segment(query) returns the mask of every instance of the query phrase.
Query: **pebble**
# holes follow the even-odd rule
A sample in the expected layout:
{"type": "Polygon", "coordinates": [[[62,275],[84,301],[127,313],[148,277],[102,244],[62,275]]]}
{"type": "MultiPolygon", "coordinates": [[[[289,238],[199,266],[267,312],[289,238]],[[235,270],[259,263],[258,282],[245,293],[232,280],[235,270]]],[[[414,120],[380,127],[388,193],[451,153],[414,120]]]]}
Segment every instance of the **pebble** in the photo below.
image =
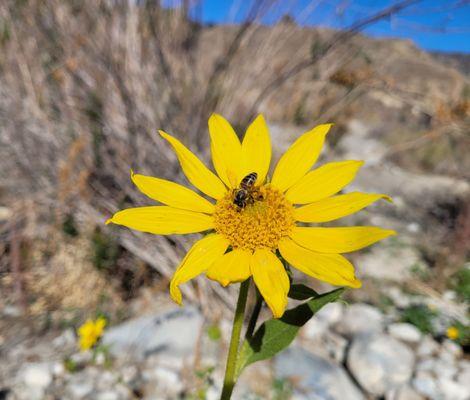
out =
{"type": "Polygon", "coordinates": [[[163,313],[158,313],[151,315],[132,319],[111,328],[106,331],[102,340],[104,345],[108,345],[112,354],[116,356],[128,355],[138,360],[141,360],[153,354],[169,354],[175,357],[184,358],[193,356],[199,332],[202,330],[203,318],[197,308],[188,306],[183,308],[175,308],[163,313]]]}
{"type": "Polygon", "coordinates": [[[32,363],[24,366],[20,373],[19,372],[22,382],[27,386],[32,386],[40,388],[46,388],[52,383],[53,377],[50,365],[45,363],[32,363]]]}
{"type": "Polygon", "coordinates": [[[119,400],[120,398],[119,394],[113,391],[109,390],[97,394],[96,396],[96,400],[119,400]]]}
{"type": "Polygon", "coordinates": [[[441,345],[441,354],[446,353],[450,354],[451,355],[455,358],[459,358],[463,355],[463,351],[461,346],[451,340],[445,339],[441,345]]]}
{"type": "Polygon", "coordinates": [[[55,377],[59,377],[63,376],[65,372],[65,368],[63,363],[61,362],[55,362],[52,366],[51,371],[52,369],[52,372],[55,377]]]}
{"type": "Polygon", "coordinates": [[[302,387],[307,399],[352,400],[363,400],[364,396],[351,380],[342,367],[322,357],[313,354],[297,346],[292,346],[275,357],[275,373],[278,378],[289,379],[295,379],[298,387],[302,387]]]}
{"type": "Polygon", "coordinates": [[[402,387],[388,391],[385,396],[385,400],[424,400],[424,398],[410,386],[408,385],[407,385],[402,386],[402,387]]]}
{"type": "Polygon", "coordinates": [[[339,302],[333,302],[325,305],[315,314],[314,318],[324,321],[327,325],[332,325],[340,321],[343,315],[345,305],[339,302]]]}
{"type": "Polygon", "coordinates": [[[77,341],[74,331],[71,329],[67,329],[58,336],[52,340],[52,345],[59,350],[62,350],[67,347],[76,345],[77,341]]]}
{"type": "Polygon", "coordinates": [[[389,336],[382,334],[374,334],[355,337],[348,355],[347,364],[351,373],[366,391],[377,396],[383,396],[387,391],[401,386],[407,383],[413,374],[414,360],[414,354],[408,347],[395,339],[389,336]]]}
{"type": "Polygon", "coordinates": [[[418,357],[423,358],[431,356],[435,354],[439,351],[439,344],[435,341],[429,335],[425,335],[427,336],[424,336],[419,345],[416,352],[418,357]]]}
{"type": "Polygon", "coordinates": [[[439,376],[438,381],[438,387],[443,396],[444,399],[455,400],[468,400],[470,397],[470,386],[468,385],[468,381],[466,385],[461,385],[460,383],[456,382],[451,379],[445,377],[439,376]]]}
{"type": "Polygon", "coordinates": [[[416,391],[425,396],[432,399],[436,399],[438,395],[438,390],[436,381],[430,372],[424,371],[420,371],[416,373],[416,377],[413,379],[412,384],[416,391]]]}
{"type": "Polygon", "coordinates": [[[77,379],[73,381],[68,383],[66,390],[68,394],[70,399],[79,400],[83,399],[94,391],[93,383],[86,379],[77,379]]]}
{"type": "Polygon", "coordinates": [[[410,343],[418,343],[421,339],[422,335],[420,331],[413,325],[408,323],[395,323],[388,326],[388,331],[391,336],[399,340],[410,343]]]}
{"type": "Polygon", "coordinates": [[[358,303],[347,307],[342,318],[336,326],[338,332],[346,336],[351,337],[356,335],[376,332],[380,332],[383,330],[384,318],[382,313],[376,308],[367,304],[358,303]]]}

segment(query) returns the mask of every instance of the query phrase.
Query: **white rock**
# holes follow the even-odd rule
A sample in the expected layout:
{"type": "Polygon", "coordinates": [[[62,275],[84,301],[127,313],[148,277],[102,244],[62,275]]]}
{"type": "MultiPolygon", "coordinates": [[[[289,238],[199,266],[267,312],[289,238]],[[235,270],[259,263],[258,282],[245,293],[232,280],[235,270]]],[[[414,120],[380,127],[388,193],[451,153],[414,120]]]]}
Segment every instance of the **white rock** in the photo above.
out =
{"type": "Polygon", "coordinates": [[[341,320],[344,310],[344,304],[337,302],[333,302],[325,305],[315,314],[314,318],[321,320],[325,322],[329,325],[333,325],[341,320]]]}
{"type": "Polygon", "coordinates": [[[413,386],[419,393],[432,399],[438,399],[438,392],[437,383],[434,377],[428,372],[418,372],[412,382],[413,386]]]}
{"type": "Polygon", "coordinates": [[[435,375],[441,377],[449,379],[452,379],[457,375],[458,369],[455,364],[456,363],[441,360],[437,359],[436,362],[434,370],[435,375]]]}
{"type": "Polygon", "coordinates": [[[372,248],[369,252],[358,255],[358,259],[357,263],[359,276],[365,276],[377,279],[382,279],[397,282],[403,282],[412,276],[412,272],[409,267],[416,266],[425,271],[427,267],[418,251],[413,247],[404,246],[396,247],[377,246],[372,248]]]}
{"type": "Polygon", "coordinates": [[[108,389],[112,388],[116,383],[118,379],[118,377],[112,372],[108,370],[105,370],[100,373],[97,384],[97,388],[100,390],[104,390],[105,391],[108,389]]]}
{"type": "Polygon", "coordinates": [[[386,393],[385,398],[385,400],[424,400],[423,396],[422,396],[411,387],[409,385],[405,385],[397,389],[394,389],[386,393]]]}
{"type": "Polygon", "coordinates": [[[461,371],[460,372],[457,377],[457,382],[462,385],[469,385],[470,383],[470,369],[465,369],[461,371]]]}
{"type": "Polygon", "coordinates": [[[387,294],[396,306],[400,308],[406,308],[410,306],[411,302],[409,296],[402,291],[402,290],[395,286],[393,286],[388,289],[387,294]]]}
{"type": "Polygon", "coordinates": [[[357,336],[354,340],[348,355],[347,364],[352,374],[365,390],[377,396],[382,396],[388,391],[401,386],[407,383],[413,374],[414,359],[414,355],[410,349],[405,345],[391,337],[381,334],[367,335],[357,336]]]}
{"type": "Polygon", "coordinates": [[[109,390],[97,394],[96,396],[96,400],[119,400],[120,398],[119,394],[113,391],[109,390]]]}
{"type": "Polygon", "coordinates": [[[458,366],[461,371],[470,371],[470,361],[468,360],[463,359],[458,361],[458,366]]]}
{"type": "Polygon", "coordinates": [[[20,372],[20,379],[25,385],[45,389],[52,383],[53,377],[50,365],[45,363],[31,363],[24,366],[20,372]]]}
{"type": "Polygon", "coordinates": [[[79,400],[83,399],[87,396],[92,393],[94,389],[93,387],[93,383],[88,380],[89,379],[83,378],[75,379],[71,382],[68,383],[66,390],[68,394],[70,399],[79,400]]]}
{"type": "Polygon", "coordinates": [[[451,400],[468,400],[470,397],[470,385],[466,384],[467,385],[462,385],[448,378],[443,377],[439,375],[438,383],[438,387],[443,396],[444,399],[451,400]]]}
{"type": "Polygon", "coordinates": [[[78,352],[71,355],[70,358],[73,362],[79,365],[82,365],[87,364],[91,362],[93,358],[93,353],[90,351],[84,351],[82,352],[78,352]]]}
{"type": "Polygon", "coordinates": [[[431,356],[437,353],[439,349],[439,344],[435,341],[428,335],[426,335],[421,341],[417,349],[417,353],[418,357],[424,358],[430,356],[431,356]]]}
{"type": "Polygon", "coordinates": [[[121,378],[124,383],[128,384],[133,381],[138,377],[138,370],[136,366],[134,365],[127,365],[122,368],[121,373],[121,378]]]}
{"type": "Polygon", "coordinates": [[[62,350],[67,347],[70,346],[75,346],[77,342],[77,340],[74,331],[71,329],[67,329],[58,336],[52,340],[52,345],[56,348],[62,350]]]}
{"type": "Polygon", "coordinates": [[[203,318],[200,312],[194,307],[186,307],[184,308],[176,308],[167,312],[133,319],[117,326],[111,328],[106,331],[103,337],[103,344],[110,346],[110,351],[117,357],[123,354],[131,355],[138,359],[142,359],[154,353],[163,354],[168,353],[181,358],[192,356],[203,322],[203,318]]]}
{"type": "Polygon", "coordinates": [[[364,396],[351,380],[342,367],[324,358],[315,355],[299,347],[292,346],[274,358],[276,376],[280,378],[295,379],[298,385],[303,391],[308,399],[351,400],[363,400],[364,396]]]}
{"type": "Polygon", "coordinates": [[[360,334],[377,332],[381,332],[383,329],[384,318],[382,313],[374,307],[366,304],[357,303],[347,307],[341,320],[336,326],[338,332],[350,337],[360,334]]]}
{"type": "Polygon", "coordinates": [[[388,329],[389,334],[393,337],[400,340],[411,343],[416,343],[420,341],[422,336],[421,332],[413,325],[408,323],[394,323],[389,326],[388,329]]]}
{"type": "Polygon", "coordinates": [[[63,363],[61,362],[55,362],[52,366],[51,371],[52,369],[52,372],[55,377],[59,377],[65,374],[65,368],[63,363]]]}
{"type": "Polygon", "coordinates": [[[183,388],[183,386],[181,378],[177,372],[168,368],[158,367],[153,371],[152,375],[159,386],[163,387],[167,390],[171,390],[172,393],[176,393],[180,392],[183,388]]]}
{"type": "Polygon", "coordinates": [[[219,400],[220,396],[220,392],[221,390],[220,388],[216,388],[212,386],[208,388],[205,395],[206,395],[206,400],[219,400]]]}
{"type": "Polygon", "coordinates": [[[306,323],[302,329],[302,332],[305,337],[312,340],[318,339],[322,337],[328,330],[328,324],[324,321],[317,319],[313,317],[306,323]]]}
{"type": "Polygon", "coordinates": [[[416,370],[419,371],[434,371],[436,367],[436,359],[432,358],[426,358],[419,361],[416,366],[416,370]]]}
{"type": "Polygon", "coordinates": [[[447,340],[444,340],[441,346],[442,346],[442,352],[445,352],[451,354],[454,358],[459,358],[463,355],[463,351],[462,347],[458,344],[450,340],[446,339],[447,340]]]}
{"type": "Polygon", "coordinates": [[[95,364],[98,365],[104,365],[106,359],[105,355],[101,352],[99,352],[95,357],[95,364]]]}

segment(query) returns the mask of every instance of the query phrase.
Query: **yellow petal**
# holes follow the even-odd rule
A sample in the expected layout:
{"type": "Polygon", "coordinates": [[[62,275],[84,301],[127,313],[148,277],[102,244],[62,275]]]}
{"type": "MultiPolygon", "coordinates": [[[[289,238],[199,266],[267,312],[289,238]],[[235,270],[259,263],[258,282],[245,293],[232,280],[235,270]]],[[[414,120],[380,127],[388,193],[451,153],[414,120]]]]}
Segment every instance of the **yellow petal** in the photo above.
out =
{"type": "Polygon", "coordinates": [[[237,186],[241,167],[241,145],[238,137],[229,122],[219,114],[212,114],[209,119],[208,123],[211,142],[211,149],[213,164],[221,180],[229,187],[233,188],[237,186]]]}
{"type": "Polygon", "coordinates": [[[295,268],[308,275],[325,282],[339,286],[347,286],[357,288],[361,286],[361,282],[355,278],[353,265],[344,257],[338,254],[327,254],[317,253],[300,246],[290,239],[286,237],[281,240],[279,244],[279,251],[284,259],[295,268]]]}
{"type": "Polygon", "coordinates": [[[139,207],[122,210],[114,214],[105,224],[112,223],[140,231],[156,234],[166,235],[173,234],[183,234],[199,232],[208,230],[214,227],[212,216],[202,213],[179,209],[167,206],[151,206],[147,207],[139,207]]]}
{"type": "Polygon", "coordinates": [[[250,260],[250,268],[256,285],[272,312],[274,317],[278,318],[282,316],[287,305],[287,294],[289,290],[289,280],[286,272],[281,262],[270,250],[264,249],[260,249],[255,251],[250,260]]]}
{"type": "Polygon", "coordinates": [[[289,236],[298,244],[313,251],[324,253],[345,253],[361,249],[387,237],[397,233],[392,230],[388,230],[376,227],[366,226],[358,226],[354,227],[295,227],[289,236]]]}
{"type": "Polygon", "coordinates": [[[363,165],[363,161],[350,160],[346,161],[328,163],[308,173],[286,192],[286,198],[294,204],[305,204],[320,200],[333,195],[337,193],[354,179],[359,168],[363,165]]]}
{"type": "Polygon", "coordinates": [[[272,181],[272,185],[282,191],[289,189],[293,185],[297,183],[311,168],[318,158],[324,143],[325,137],[333,124],[324,124],[316,127],[299,137],[280,159],[274,171],[272,181]]]}
{"type": "Polygon", "coordinates": [[[241,282],[249,278],[251,274],[249,261],[250,263],[251,252],[246,250],[236,249],[225,254],[216,261],[207,271],[206,276],[210,279],[218,281],[221,285],[226,286],[231,283],[237,282],[241,282]]]}
{"type": "Polygon", "coordinates": [[[366,207],[379,199],[392,200],[389,196],[382,194],[374,194],[355,192],[340,195],[323,199],[315,202],[295,209],[294,214],[297,221],[306,222],[314,222],[316,223],[332,221],[354,213],[366,207]]]}
{"type": "Polygon", "coordinates": [[[182,303],[182,295],[179,286],[190,280],[210,268],[213,263],[224,254],[229,245],[229,241],[221,235],[217,234],[210,234],[196,242],[187,253],[172,278],[170,285],[170,295],[175,302],[181,305],[182,303]]]}
{"type": "Polygon", "coordinates": [[[176,183],[166,180],[153,177],[135,174],[132,171],[131,176],[133,183],[137,186],[140,191],[149,197],[164,204],[177,208],[198,212],[212,214],[214,210],[214,205],[200,195],[185,187],[176,183]]]}
{"type": "Polygon", "coordinates": [[[242,173],[240,177],[241,179],[245,176],[253,172],[258,173],[257,183],[262,184],[265,180],[267,174],[269,170],[271,158],[271,145],[268,127],[261,113],[249,126],[244,137],[242,144],[242,173]]]}
{"type": "Polygon", "coordinates": [[[191,183],[202,192],[213,198],[218,199],[224,196],[227,190],[221,180],[213,173],[188,149],[178,140],[162,131],[159,131],[161,136],[167,140],[172,146],[178,158],[184,173],[191,183]]]}

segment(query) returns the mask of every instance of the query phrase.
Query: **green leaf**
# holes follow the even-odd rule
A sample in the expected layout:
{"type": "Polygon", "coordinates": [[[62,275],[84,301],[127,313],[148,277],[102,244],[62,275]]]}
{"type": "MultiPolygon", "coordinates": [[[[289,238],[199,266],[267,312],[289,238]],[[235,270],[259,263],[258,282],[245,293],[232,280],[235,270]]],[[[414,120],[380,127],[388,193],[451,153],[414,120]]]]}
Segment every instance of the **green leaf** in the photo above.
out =
{"type": "Polygon", "coordinates": [[[289,346],[296,336],[300,328],[319,310],[326,304],[337,300],[343,292],[345,288],[341,288],[318,296],[292,309],[286,311],[281,319],[271,319],[263,323],[251,338],[246,339],[242,344],[237,363],[237,377],[245,367],[255,362],[267,359],[272,357],[289,346]]]}
{"type": "Polygon", "coordinates": [[[318,297],[319,295],[318,293],[309,287],[305,285],[301,284],[294,284],[296,285],[291,285],[288,295],[288,297],[293,299],[296,300],[305,300],[309,299],[313,297],[318,297]]]}

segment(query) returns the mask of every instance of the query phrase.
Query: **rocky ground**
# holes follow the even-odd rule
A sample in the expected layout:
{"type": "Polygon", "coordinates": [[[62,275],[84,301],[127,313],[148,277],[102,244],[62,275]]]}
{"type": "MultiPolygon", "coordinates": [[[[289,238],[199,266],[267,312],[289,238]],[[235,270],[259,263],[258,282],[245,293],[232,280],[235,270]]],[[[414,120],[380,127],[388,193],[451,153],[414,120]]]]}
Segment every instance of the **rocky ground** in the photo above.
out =
{"type": "MultiPolygon", "coordinates": [[[[347,292],[344,302],[329,304],[305,326],[291,347],[270,361],[253,365],[246,370],[235,392],[235,399],[304,400],[308,399],[465,400],[470,398],[470,362],[467,345],[461,339],[468,334],[468,286],[451,286],[448,276],[435,266],[443,255],[437,250],[447,248],[451,237],[457,240],[456,229],[449,229],[449,224],[454,223],[446,213],[450,204],[458,208],[466,204],[470,191],[468,182],[445,176],[413,174],[386,160],[386,147],[375,138],[361,121],[354,120],[350,123],[348,136],[326,158],[364,158],[369,160],[351,189],[389,193],[394,199],[394,205],[379,204],[344,222],[379,225],[396,229],[400,235],[352,257],[365,284],[362,289],[347,292]],[[448,339],[448,328],[453,326],[459,330],[460,339],[448,339]]],[[[128,306],[131,311],[124,321],[110,324],[97,351],[80,352],[77,346],[76,323],[59,330],[56,324],[51,330],[45,322],[40,331],[32,331],[15,306],[3,304],[1,311],[4,330],[0,339],[0,399],[16,400],[53,399],[96,399],[100,400],[151,399],[217,399],[220,391],[230,328],[229,313],[215,319],[202,313],[196,304],[186,303],[184,308],[175,308],[165,291],[135,298],[128,306]]],[[[271,126],[273,141],[279,144],[278,153],[287,145],[283,126],[271,126]]],[[[296,128],[288,127],[294,137],[296,128]]],[[[459,269],[468,272],[468,265],[459,269]]],[[[453,255],[443,254],[449,260],[453,255]]]]}
{"type": "MultiPolygon", "coordinates": [[[[357,399],[384,398],[390,400],[439,399],[464,400],[469,398],[470,362],[459,345],[449,339],[437,340],[428,334],[424,334],[412,324],[402,322],[397,313],[384,313],[377,308],[365,303],[346,304],[338,302],[327,306],[304,327],[293,345],[270,362],[257,364],[246,370],[235,393],[234,399],[357,399]]],[[[3,387],[3,398],[23,400],[46,399],[97,399],[101,400],[150,399],[218,399],[222,378],[223,361],[229,333],[229,320],[221,320],[218,325],[208,325],[196,307],[188,306],[182,309],[174,308],[130,320],[107,330],[103,340],[105,350],[96,352],[78,352],[74,330],[68,329],[57,335],[19,344],[2,355],[2,373],[7,367],[9,376],[3,387]]]]}

